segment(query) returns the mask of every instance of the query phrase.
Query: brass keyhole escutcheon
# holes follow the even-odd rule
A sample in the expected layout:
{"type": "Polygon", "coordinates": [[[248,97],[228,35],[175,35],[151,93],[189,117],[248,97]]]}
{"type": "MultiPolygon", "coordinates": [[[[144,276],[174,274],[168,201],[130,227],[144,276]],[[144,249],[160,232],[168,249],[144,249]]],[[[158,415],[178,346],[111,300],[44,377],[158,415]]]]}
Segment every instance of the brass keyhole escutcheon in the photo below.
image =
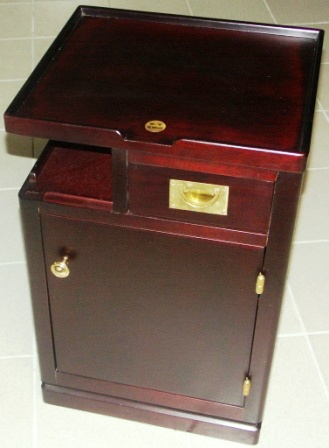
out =
{"type": "Polygon", "coordinates": [[[70,272],[70,271],[68,267],[68,257],[66,256],[65,255],[61,261],[55,261],[50,267],[52,274],[58,278],[65,278],[69,276],[70,272]]]}
{"type": "Polygon", "coordinates": [[[161,132],[165,130],[166,129],[166,125],[163,121],[157,120],[150,120],[152,121],[148,121],[145,125],[145,129],[150,132],[155,133],[161,132]]]}

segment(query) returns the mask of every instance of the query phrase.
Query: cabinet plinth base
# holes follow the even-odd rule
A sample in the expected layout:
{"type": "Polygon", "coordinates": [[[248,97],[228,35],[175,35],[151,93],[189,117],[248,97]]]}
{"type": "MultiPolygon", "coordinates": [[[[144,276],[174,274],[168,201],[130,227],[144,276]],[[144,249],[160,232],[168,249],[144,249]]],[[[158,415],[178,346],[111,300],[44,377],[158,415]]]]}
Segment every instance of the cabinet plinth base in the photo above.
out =
{"type": "Polygon", "coordinates": [[[257,444],[260,431],[261,423],[255,425],[215,418],[210,416],[201,415],[124,399],[82,391],[64,387],[51,385],[44,383],[42,385],[44,401],[47,403],[86,411],[98,413],[141,422],[208,436],[220,438],[242,443],[253,444],[257,444]]]}

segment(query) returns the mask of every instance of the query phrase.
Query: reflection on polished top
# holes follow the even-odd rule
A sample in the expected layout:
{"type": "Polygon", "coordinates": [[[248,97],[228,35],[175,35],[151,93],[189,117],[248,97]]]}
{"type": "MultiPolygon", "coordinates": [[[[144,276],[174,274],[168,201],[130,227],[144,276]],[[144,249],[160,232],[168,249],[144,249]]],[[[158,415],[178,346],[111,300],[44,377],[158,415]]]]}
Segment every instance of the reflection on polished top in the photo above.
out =
{"type": "Polygon", "coordinates": [[[72,136],[73,131],[94,131],[89,143],[104,146],[123,146],[123,142],[150,142],[156,144],[172,145],[178,141],[210,142],[294,153],[308,152],[310,129],[303,129],[305,120],[313,111],[315,96],[315,82],[314,61],[318,59],[322,35],[319,31],[166,15],[82,7],[75,14],[43,60],[17,100],[6,113],[7,128],[23,133],[76,142],[77,138],[72,136]],[[150,126],[152,122],[163,123],[161,130],[150,126]],[[43,123],[47,123],[49,135],[44,135],[43,123]]]}

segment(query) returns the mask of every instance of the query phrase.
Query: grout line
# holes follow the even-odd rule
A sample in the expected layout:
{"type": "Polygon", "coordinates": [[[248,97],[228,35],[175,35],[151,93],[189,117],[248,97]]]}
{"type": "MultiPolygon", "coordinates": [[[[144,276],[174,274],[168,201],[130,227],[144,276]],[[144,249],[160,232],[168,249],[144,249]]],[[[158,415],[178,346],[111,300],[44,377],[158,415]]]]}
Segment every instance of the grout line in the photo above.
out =
{"type": "Polygon", "coordinates": [[[306,169],[308,170],[306,171],[322,171],[320,170],[324,171],[329,169],[329,167],[311,167],[306,169]]]}
{"type": "Polygon", "coordinates": [[[325,167],[317,167],[311,168],[307,168],[307,171],[324,171],[329,170],[329,167],[327,166],[323,166],[325,167]]]}
{"type": "Polygon", "coordinates": [[[32,40],[32,37],[6,37],[8,38],[2,37],[4,38],[0,38],[0,42],[9,41],[17,41],[32,40]]]}
{"type": "Polygon", "coordinates": [[[321,368],[319,364],[308,334],[302,317],[297,304],[291,287],[289,283],[287,285],[288,290],[289,290],[293,306],[295,312],[300,325],[302,329],[302,336],[304,337],[308,347],[313,363],[318,375],[321,384],[324,389],[326,398],[329,402],[329,391],[326,384],[321,368]]]}
{"type": "Polygon", "coordinates": [[[316,101],[319,107],[319,111],[317,111],[323,113],[324,116],[327,122],[329,122],[329,116],[327,114],[328,110],[324,109],[324,108],[320,100],[319,101],[318,97],[316,101]]]}
{"type": "Polygon", "coordinates": [[[272,18],[275,24],[277,24],[278,23],[268,4],[266,0],[263,0],[263,2],[272,18]]]}
{"type": "Polygon", "coordinates": [[[324,109],[320,100],[319,99],[318,97],[316,100],[316,104],[317,103],[319,107],[319,111],[322,112],[324,111],[324,109]]]}
{"type": "Polygon", "coordinates": [[[326,120],[329,124],[329,111],[324,109],[323,110],[323,112],[326,120]]]}
{"type": "Polygon", "coordinates": [[[17,190],[17,191],[21,189],[18,187],[3,187],[5,188],[0,188],[0,191],[5,191],[9,190],[7,191],[13,190],[17,190]]]}
{"type": "Polygon", "coordinates": [[[314,28],[314,25],[325,25],[329,24],[329,22],[327,21],[320,21],[318,22],[299,22],[291,23],[292,26],[313,26],[314,28]]]}
{"type": "Polygon", "coordinates": [[[320,100],[319,99],[318,97],[316,100],[316,101],[319,107],[319,111],[322,112],[326,111],[325,110],[320,100]]]}
{"type": "Polygon", "coordinates": [[[32,433],[32,448],[37,448],[38,443],[37,422],[37,363],[36,346],[35,337],[33,333],[33,350],[34,354],[33,359],[33,367],[32,382],[33,392],[32,413],[33,420],[32,433]]]}
{"type": "Polygon", "coordinates": [[[0,79],[0,83],[4,83],[17,82],[25,82],[26,80],[26,78],[15,78],[11,79],[0,79]]]}
{"type": "MultiPolygon", "coordinates": [[[[8,1],[8,2],[1,3],[1,5],[0,6],[13,5],[13,2],[8,1]]],[[[25,5],[28,3],[24,2],[16,2],[14,3],[15,7],[17,5],[25,5]]]]}
{"type": "Polygon", "coordinates": [[[34,357],[32,353],[31,355],[14,355],[4,356],[0,356],[0,361],[3,360],[20,359],[28,358],[32,358],[34,357]]]}
{"type": "Polygon", "coordinates": [[[32,43],[31,60],[32,66],[32,70],[34,69],[35,65],[34,66],[35,56],[35,2],[36,1],[32,0],[32,18],[31,29],[32,39],[33,37],[32,43]]]}
{"type": "Polygon", "coordinates": [[[47,35],[37,36],[37,35],[33,37],[33,40],[48,39],[53,39],[53,41],[56,37],[56,35],[47,35]]]}
{"type": "Polygon", "coordinates": [[[186,2],[186,4],[188,8],[190,15],[193,16],[193,13],[192,8],[189,2],[189,0],[185,0],[186,2]]]}
{"type": "Polygon", "coordinates": [[[295,245],[312,244],[319,243],[317,244],[329,243],[329,239],[324,239],[322,240],[313,240],[297,241],[293,241],[292,244],[295,245]]]}
{"type": "Polygon", "coordinates": [[[26,265],[26,261],[20,261],[16,262],[0,262],[0,268],[5,266],[26,265]]]}
{"type": "Polygon", "coordinates": [[[305,337],[305,334],[301,332],[297,333],[285,334],[279,334],[277,335],[277,339],[290,338],[305,337]]]}
{"type": "MultiPolygon", "coordinates": [[[[286,333],[278,334],[277,337],[280,338],[300,337],[305,337],[305,333],[301,332],[296,332],[298,333],[286,333]]],[[[329,335],[329,330],[327,331],[321,331],[307,332],[306,335],[308,336],[325,335],[329,335]]]]}
{"type": "Polygon", "coordinates": [[[35,0],[32,0],[32,21],[31,28],[32,28],[31,30],[33,39],[35,36],[35,0]]]}
{"type": "Polygon", "coordinates": [[[8,188],[4,187],[6,188],[0,188],[0,192],[5,191],[19,191],[20,189],[21,188],[13,187],[6,187],[8,188]]]}

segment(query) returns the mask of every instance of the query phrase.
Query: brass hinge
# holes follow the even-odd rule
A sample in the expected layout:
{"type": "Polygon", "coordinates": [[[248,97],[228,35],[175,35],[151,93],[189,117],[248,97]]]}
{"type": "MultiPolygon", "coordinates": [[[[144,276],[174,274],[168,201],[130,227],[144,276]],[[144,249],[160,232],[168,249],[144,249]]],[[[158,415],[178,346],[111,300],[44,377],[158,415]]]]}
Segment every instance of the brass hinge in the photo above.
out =
{"type": "Polygon", "coordinates": [[[257,275],[256,286],[255,291],[257,295],[263,294],[265,285],[265,275],[260,272],[258,276],[257,275]]]}
{"type": "Polygon", "coordinates": [[[249,377],[247,376],[244,381],[243,384],[242,392],[245,397],[249,396],[251,388],[251,381],[249,377]]]}

